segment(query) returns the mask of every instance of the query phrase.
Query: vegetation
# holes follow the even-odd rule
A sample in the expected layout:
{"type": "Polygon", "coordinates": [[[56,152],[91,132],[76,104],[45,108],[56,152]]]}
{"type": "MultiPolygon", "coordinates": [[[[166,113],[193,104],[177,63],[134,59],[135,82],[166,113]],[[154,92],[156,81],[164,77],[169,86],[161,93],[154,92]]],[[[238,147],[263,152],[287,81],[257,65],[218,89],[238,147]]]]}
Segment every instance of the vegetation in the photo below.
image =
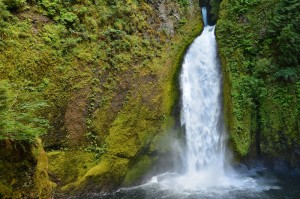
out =
{"type": "Polygon", "coordinates": [[[224,87],[225,110],[230,134],[230,142],[233,148],[240,157],[255,153],[259,155],[266,155],[288,159],[292,164],[297,165],[296,151],[300,146],[299,133],[299,120],[300,116],[299,101],[300,64],[299,55],[300,44],[299,13],[300,5],[299,1],[294,0],[290,1],[284,0],[240,1],[234,1],[224,0],[221,5],[220,21],[218,21],[217,34],[224,76],[225,76],[224,87]]]}
{"type": "MultiPolygon", "coordinates": [[[[139,178],[154,161],[145,161],[139,157],[146,153],[153,139],[163,131],[163,127],[172,110],[178,96],[175,76],[179,71],[178,67],[186,47],[199,32],[200,28],[197,1],[191,7],[188,0],[169,0],[162,3],[142,0],[124,0],[120,1],[102,0],[91,1],[9,0],[0,0],[0,98],[1,102],[0,111],[0,140],[23,144],[35,144],[37,137],[41,136],[45,148],[48,153],[50,178],[58,185],[57,192],[66,191],[80,191],[92,189],[109,189],[119,187],[127,174],[126,186],[139,178]],[[136,169],[134,165],[138,165],[139,174],[134,176],[125,172],[136,169]],[[96,187],[94,181],[99,181],[96,187]],[[76,158],[69,155],[76,154],[76,158]],[[143,167],[143,162],[148,165],[143,167]]],[[[18,185],[10,190],[15,192],[18,185]]]]}
{"type": "Polygon", "coordinates": [[[33,145],[25,141],[12,142],[6,141],[0,141],[0,171],[1,169],[0,178],[0,198],[51,198],[53,194],[53,189],[55,184],[49,180],[48,173],[48,165],[47,156],[45,152],[42,147],[41,140],[37,140],[33,145]]]}
{"type": "MultiPolygon", "coordinates": [[[[49,178],[55,183],[58,197],[62,197],[64,193],[73,194],[91,191],[106,191],[114,189],[121,185],[130,185],[137,181],[155,162],[161,153],[167,154],[168,148],[165,143],[159,144],[164,138],[169,137],[167,129],[175,123],[172,114],[179,95],[177,77],[185,50],[201,29],[198,1],[178,0],[155,1],[141,0],[70,0],[66,1],[54,0],[0,0],[0,171],[0,198],[51,198],[53,186],[49,178]],[[38,137],[42,138],[49,160],[49,165],[41,143],[38,137]]],[[[299,15],[300,3],[296,0],[225,0],[221,2],[220,20],[217,26],[217,33],[224,76],[224,101],[231,146],[240,158],[255,153],[287,158],[296,164],[298,160],[296,154],[300,144],[300,100],[300,83],[299,58],[300,44],[299,15]]],[[[216,21],[219,1],[210,1],[210,19],[212,24],[216,21]]]]}
{"type": "Polygon", "coordinates": [[[38,100],[40,88],[35,88],[30,86],[30,83],[24,84],[23,83],[22,88],[14,88],[14,86],[5,81],[0,81],[0,103],[1,101],[0,110],[0,140],[23,141],[34,142],[36,138],[46,132],[48,125],[48,121],[42,117],[39,112],[46,108],[46,102],[38,100]]]}

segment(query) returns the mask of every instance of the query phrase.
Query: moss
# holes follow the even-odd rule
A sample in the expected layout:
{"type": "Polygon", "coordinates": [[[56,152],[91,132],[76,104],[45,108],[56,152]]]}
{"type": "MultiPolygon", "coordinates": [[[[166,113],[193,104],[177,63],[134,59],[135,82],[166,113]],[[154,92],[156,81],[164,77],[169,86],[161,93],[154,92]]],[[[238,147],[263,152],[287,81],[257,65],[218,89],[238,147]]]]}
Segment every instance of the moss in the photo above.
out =
{"type": "Polygon", "coordinates": [[[106,140],[106,142],[108,145],[108,153],[112,155],[122,157],[131,158],[135,157],[141,148],[143,146],[147,144],[157,132],[157,127],[159,124],[159,118],[155,115],[157,114],[141,103],[141,97],[136,99],[129,100],[128,104],[124,107],[123,111],[119,113],[116,119],[113,123],[110,129],[109,135],[106,140]]]}
{"type": "MultiPolygon", "coordinates": [[[[299,114],[299,109],[296,108],[299,101],[297,86],[298,79],[294,76],[300,73],[295,70],[297,63],[290,64],[291,58],[298,54],[291,50],[288,57],[280,50],[294,44],[278,42],[278,38],[282,36],[284,29],[279,21],[289,21],[290,27],[295,26],[298,22],[292,16],[296,15],[297,11],[296,7],[300,5],[294,2],[289,2],[273,0],[268,0],[260,2],[256,1],[249,3],[223,0],[221,6],[221,14],[217,26],[216,32],[222,66],[222,71],[224,79],[223,89],[225,117],[229,134],[229,138],[230,144],[237,158],[240,159],[244,157],[267,156],[284,158],[288,160],[297,159],[294,154],[300,143],[298,137],[300,133],[298,128],[299,114]],[[291,15],[286,16],[284,10],[289,7],[291,15]],[[291,19],[286,20],[286,17],[291,19]]],[[[288,37],[297,37],[296,30],[288,37]]]]}
{"type": "Polygon", "coordinates": [[[137,162],[137,163],[132,166],[126,174],[126,175],[122,183],[122,185],[127,186],[129,186],[135,183],[142,179],[140,178],[143,176],[149,171],[156,159],[147,155],[143,155],[137,162]]]}
{"type": "Polygon", "coordinates": [[[117,188],[117,185],[121,183],[122,180],[127,171],[129,161],[128,159],[105,156],[99,164],[93,167],[81,178],[79,180],[64,187],[62,190],[66,192],[75,194],[78,193],[87,192],[102,191],[106,191],[111,190],[117,188]]]}
{"type": "MultiPolygon", "coordinates": [[[[10,81],[21,88],[26,80],[43,95],[40,100],[45,98],[49,104],[44,113],[48,117],[50,124],[49,132],[44,138],[48,152],[50,177],[58,185],[56,191],[77,191],[105,189],[115,188],[121,184],[129,168],[134,170],[134,165],[139,165],[140,156],[146,154],[155,137],[166,130],[170,115],[179,96],[177,79],[180,69],[180,64],[186,48],[199,33],[201,28],[198,4],[196,0],[191,7],[172,1],[168,1],[149,3],[138,1],[129,1],[101,2],[95,5],[88,2],[76,3],[69,1],[50,3],[46,1],[38,4],[32,3],[30,9],[10,14],[6,21],[0,21],[5,23],[5,28],[0,30],[0,50],[4,52],[0,56],[0,77],[10,81]],[[67,128],[71,125],[82,127],[78,134],[90,136],[93,138],[83,139],[80,143],[73,141],[67,128]],[[74,118],[80,119],[80,124],[71,118],[64,118],[69,114],[73,114],[72,109],[77,102],[82,106],[74,118]],[[98,150],[100,146],[106,146],[105,153],[97,154],[97,150],[92,153],[86,152],[91,146],[98,150]],[[80,92],[87,101],[83,105],[76,96],[80,92]],[[166,9],[161,11],[155,8],[160,4],[164,4],[166,9]],[[166,16],[161,21],[161,15],[166,16]],[[100,156],[95,160],[94,155],[100,156]]],[[[35,176],[44,176],[43,171],[35,176]]],[[[39,191],[43,194],[42,187],[39,191]]]]}
{"type": "Polygon", "coordinates": [[[48,159],[42,145],[41,140],[38,140],[38,142],[37,147],[32,147],[31,152],[34,156],[37,161],[37,165],[36,166],[34,176],[33,175],[35,186],[35,191],[36,191],[39,198],[51,198],[53,194],[53,189],[55,186],[55,184],[49,180],[48,171],[48,159]]]}
{"type": "Polygon", "coordinates": [[[153,164],[157,158],[145,155],[149,149],[152,142],[158,142],[160,135],[154,140],[154,136],[164,134],[167,130],[173,124],[171,114],[173,108],[178,98],[179,93],[177,76],[180,70],[180,65],[186,48],[199,33],[201,29],[201,25],[199,25],[199,15],[191,17],[190,22],[181,27],[179,31],[184,31],[189,28],[189,34],[182,35],[178,34],[173,38],[171,43],[163,47],[160,56],[145,64],[144,68],[139,68],[139,75],[134,75],[136,83],[132,84],[124,100],[110,123],[103,125],[102,118],[110,112],[113,114],[116,107],[110,107],[113,105],[106,102],[104,106],[96,110],[92,123],[97,134],[101,134],[102,139],[107,147],[106,152],[100,159],[100,162],[95,166],[89,169],[83,177],[70,183],[63,187],[64,192],[70,192],[77,193],[83,191],[109,190],[118,187],[123,181],[127,185],[134,183],[134,181],[140,179],[153,164]],[[106,128],[108,133],[103,132],[106,128]],[[175,58],[169,60],[170,56],[175,58]]]}
{"type": "Polygon", "coordinates": [[[0,167],[1,171],[0,178],[1,182],[0,187],[0,195],[4,198],[51,198],[53,194],[53,190],[54,184],[50,181],[48,176],[47,157],[42,147],[41,141],[37,140],[35,144],[17,143],[1,143],[2,150],[0,152],[0,167]],[[5,153],[2,151],[5,150],[5,153]]]}
{"type": "Polygon", "coordinates": [[[11,197],[13,192],[11,188],[11,187],[6,186],[1,183],[0,184],[0,197],[6,199],[4,198],[9,198],[11,197]]]}
{"type": "Polygon", "coordinates": [[[94,156],[94,154],[92,153],[85,152],[81,150],[73,150],[71,151],[55,151],[49,152],[47,153],[49,161],[49,171],[52,181],[54,181],[57,185],[62,186],[75,181],[79,179],[83,176],[84,176],[87,171],[96,164],[94,156]]]}
{"type": "Polygon", "coordinates": [[[94,117],[92,123],[92,130],[95,132],[97,132],[98,138],[100,141],[104,141],[104,140],[107,135],[108,129],[109,129],[109,125],[114,119],[112,114],[110,114],[111,109],[108,107],[104,108],[98,109],[94,112],[94,117]],[[110,118],[111,117],[113,118],[110,118]]]}

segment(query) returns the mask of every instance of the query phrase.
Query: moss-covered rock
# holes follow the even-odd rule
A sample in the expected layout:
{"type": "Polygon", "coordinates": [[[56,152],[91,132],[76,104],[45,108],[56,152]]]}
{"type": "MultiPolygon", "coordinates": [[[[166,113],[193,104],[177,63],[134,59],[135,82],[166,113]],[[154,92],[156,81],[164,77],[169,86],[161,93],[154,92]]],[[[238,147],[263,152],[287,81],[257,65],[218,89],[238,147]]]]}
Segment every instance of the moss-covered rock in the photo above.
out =
{"type": "MultiPolygon", "coordinates": [[[[172,117],[172,112],[179,97],[178,77],[181,61],[187,47],[199,33],[201,29],[200,17],[198,5],[196,4],[188,8],[184,11],[177,10],[176,12],[181,12],[181,17],[188,19],[176,29],[173,36],[167,36],[168,42],[160,44],[160,55],[151,59],[147,62],[137,68],[133,68],[134,74],[126,74],[123,79],[124,85],[117,89],[121,89],[121,93],[114,97],[118,99],[108,98],[94,110],[91,120],[91,133],[89,136],[94,136],[95,148],[103,149],[101,152],[100,157],[95,165],[89,165],[84,175],[78,175],[76,169],[67,169],[70,164],[66,162],[71,160],[66,154],[62,160],[55,158],[56,154],[62,152],[53,152],[49,153],[50,165],[50,170],[55,176],[59,176],[62,182],[60,191],[64,193],[81,194],[96,191],[108,191],[116,188],[122,185],[131,185],[141,179],[155,163],[159,154],[167,153],[166,144],[164,149],[159,145],[160,140],[164,138],[174,119],[167,119],[172,117]],[[54,165],[66,165],[61,167],[54,165]],[[71,172],[73,177],[68,176],[71,172]]],[[[179,9],[178,4],[166,1],[165,4],[171,6],[167,9],[179,9]]],[[[69,153],[77,154],[76,150],[72,149],[69,153]]],[[[178,24],[182,21],[171,19],[178,24]]],[[[80,168],[81,161],[77,160],[77,164],[80,168]]],[[[169,12],[163,9],[159,12],[169,12]]],[[[74,160],[81,159],[80,155],[74,160]]],[[[112,78],[121,78],[117,76],[112,78]]]]}
{"type": "Polygon", "coordinates": [[[151,1],[139,1],[123,0],[121,1],[75,1],[54,1],[24,2],[24,8],[11,12],[4,4],[0,4],[5,12],[1,12],[0,47],[0,78],[21,88],[29,85],[41,94],[36,101],[46,101],[48,105],[43,111],[43,115],[49,120],[50,127],[43,139],[49,159],[49,174],[53,182],[57,184],[56,191],[59,197],[64,197],[70,193],[78,194],[90,191],[113,190],[123,183],[129,185],[139,179],[156,160],[159,153],[165,153],[167,147],[161,150],[158,143],[166,134],[168,124],[179,95],[177,78],[180,70],[180,64],[187,47],[201,30],[201,22],[198,1],[181,1],[175,0],[151,1]]]}
{"type": "Polygon", "coordinates": [[[299,165],[300,160],[298,152],[300,145],[299,134],[299,86],[299,65],[298,56],[300,54],[289,47],[294,46],[300,47],[300,34],[297,25],[300,21],[297,17],[300,6],[299,2],[293,1],[270,0],[260,1],[232,1],[224,0],[221,4],[220,20],[218,22],[216,31],[224,79],[224,106],[229,135],[230,144],[236,155],[239,159],[251,156],[256,158],[267,157],[286,159],[293,167],[299,165]],[[282,39],[289,34],[288,38],[282,43],[282,39]],[[288,56],[285,54],[289,52],[288,56]]]}
{"type": "Polygon", "coordinates": [[[90,152],[86,152],[81,150],[76,150],[78,151],[72,150],[74,151],[55,151],[49,152],[47,153],[49,161],[49,171],[50,179],[59,186],[61,187],[66,185],[79,179],[83,176],[84,176],[88,169],[96,165],[97,162],[95,160],[94,154],[90,152]]]}
{"type": "Polygon", "coordinates": [[[0,157],[0,194],[1,198],[51,198],[53,194],[53,189],[55,185],[49,180],[48,173],[48,161],[47,156],[43,148],[40,140],[37,140],[35,144],[29,144],[25,142],[1,142],[0,157]]]}

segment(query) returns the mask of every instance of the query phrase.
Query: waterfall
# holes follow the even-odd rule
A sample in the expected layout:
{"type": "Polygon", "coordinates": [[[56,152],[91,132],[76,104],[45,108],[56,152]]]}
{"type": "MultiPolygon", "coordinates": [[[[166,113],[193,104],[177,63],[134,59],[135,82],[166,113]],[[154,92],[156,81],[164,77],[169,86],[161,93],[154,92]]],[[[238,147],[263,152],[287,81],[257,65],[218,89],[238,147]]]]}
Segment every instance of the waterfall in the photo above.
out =
{"type": "Polygon", "coordinates": [[[208,22],[207,21],[207,11],[206,7],[203,7],[201,8],[203,21],[205,27],[206,27],[208,22]]]}
{"type": "MultiPolygon", "coordinates": [[[[182,70],[180,77],[180,81],[182,97],[181,124],[185,127],[186,141],[186,151],[183,158],[185,167],[184,173],[165,173],[152,177],[150,181],[145,186],[149,185],[152,191],[156,190],[154,185],[158,185],[158,189],[163,191],[170,190],[178,195],[183,193],[189,195],[196,195],[200,194],[214,198],[215,194],[221,196],[229,191],[236,192],[243,190],[258,192],[270,189],[270,186],[260,184],[257,179],[253,178],[255,174],[243,169],[238,172],[232,168],[228,163],[228,158],[225,145],[226,145],[224,122],[222,114],[222,102],[221,97],[222,79],[220,66],[217,54],[217,45],[215,35],[215,26],[210,26],[206,25],[203,30],[202,34],[195,39],[188,50],[183,61],[182,70]]],[[[202,8],[204,24],[207,24],[206,8],[202,8]]],[[[223,198],[228,198],[229,195],[223,198]]]]}
{"type": "MultiPolygon", "coordinates": [[[[182,68],[182,73],[180,78],[182,95],[182,103],[181,124],[185,127],[187,151],[185,157],[186,175],[191,176],[197,176],[204,174],[214,180],[225,174],[224,168],[225,144],[223,122],[222,118],[221,91],[221,73],[217,55],[217,46],[214,32],[215,26],[205,26],[202,33],[193,43],[190,47],[185,57],[182,68]]],[[[206,9],[202,8],[204,24],[207,24],[206,9]]]]}
{"type": "MultiPolygon", "coordinates": [[[[181,80],[182,100],[182,123],[185,127],[186,133],[187,149],[186,160],[187,172],[190,173],[198,172],[202,169],[214,166],[220,171],[224,166],[224,155],[225,153],[224,144],[223,123],[221,115],[221,78],[220,67],[217,56],[217,46],[214,31],[215,27],[206,26],[201,34],[190,47],[184,61],[182,68],[181,80]]],[[[204,8],[202,8],[202,14],[206,13],[204,8]]],[[[204,16],[203,20],[207,20],[204,16]]]]}
{"type": "Polygon", "coordinates": [[[220,99],[221,83],[220,67],[217,58],[216,42],[214,32],[214,27],[205,27],[201,36],[198,37],[190,48],[188,53],[185,58],[181,78],[182,100],[182,123],[185,127],[186,132],[187,150],[187,166],[188,172],[196,172],[206,167],[214,165],[219,165],[221,170],[223,168],[224,152],[224,138],[221,126],[223,122],[220,117],[221,111],[221,103],[220,99]]]}

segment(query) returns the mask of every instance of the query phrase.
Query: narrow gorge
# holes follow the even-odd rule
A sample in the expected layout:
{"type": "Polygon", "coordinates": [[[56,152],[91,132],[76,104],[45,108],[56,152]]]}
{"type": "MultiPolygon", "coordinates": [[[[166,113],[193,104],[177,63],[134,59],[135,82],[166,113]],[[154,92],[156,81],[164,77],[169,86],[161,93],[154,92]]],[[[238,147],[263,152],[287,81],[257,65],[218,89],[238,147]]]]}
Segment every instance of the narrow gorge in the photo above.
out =
{"type": "Polygon", "coordinates": [[[136,0],[0,0],[0,198],[41,198],[140,199],[156,198],[179,199],[208,198],[296,198],[300,198],[299,184],[300,180],[300,39],[299,18],[300,2],[296,0],[136,0]]]}

